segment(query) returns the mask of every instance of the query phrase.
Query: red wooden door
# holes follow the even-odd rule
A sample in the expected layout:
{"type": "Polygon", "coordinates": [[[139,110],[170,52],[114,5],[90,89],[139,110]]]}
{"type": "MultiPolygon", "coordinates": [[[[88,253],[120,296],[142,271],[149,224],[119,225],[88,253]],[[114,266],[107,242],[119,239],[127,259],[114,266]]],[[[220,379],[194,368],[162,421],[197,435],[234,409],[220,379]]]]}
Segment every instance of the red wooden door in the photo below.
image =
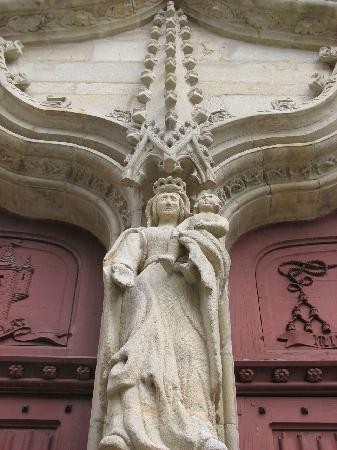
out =
{"type": "Polygon", "coordinates": [[[239,397],[238,404],[239,424],[242,450],[337,450],[337,398],[324,399],[324,408],[322,408],[322,399],[314,398],[295,398],[239,397]]]}
{"type": "Polygon", "coordinates": [[[13,398],[8,396],[1,398],[0,417],[0,450],[85,450],[87,438],[86,433],[88,429],[90,413],[90,400],[86,399],[62,398],[64,399],[39,399],[32,397],[23,396],[19,398],[13,398]]]}
{"type": "Polygon", "coordinates": [[[102,262],[105,251],[93,237],[78,228],[62,224],[24,219],[0,211],[0,450],[85,450],[87,441],[102,303],[102,262]]]}
{"type": "Polygon", "coordinates": [[[309,222],[288,223],[273,225],[247,234],[234,245],[231,252],[232,264],[230,276],[230,302],[239,412],[241,450],[337,450],[337,268],[337,213],[330,216],[309,222]]]}

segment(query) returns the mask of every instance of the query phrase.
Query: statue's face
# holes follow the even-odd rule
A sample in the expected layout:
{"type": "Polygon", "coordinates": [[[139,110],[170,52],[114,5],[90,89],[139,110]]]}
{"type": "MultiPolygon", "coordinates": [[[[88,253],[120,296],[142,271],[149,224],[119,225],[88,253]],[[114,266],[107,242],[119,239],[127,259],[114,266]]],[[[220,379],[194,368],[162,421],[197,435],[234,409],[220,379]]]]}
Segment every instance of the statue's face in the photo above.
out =
{"type": "Polygon", "coordinates": [[[175,193],[163,193],[158,196],[156,204],[157,208],[157,212],[159,219],[165,219],[173,222],[177,222],[179,216],[180,208],[179,195],[175,193]]]}
{"type": "Polygon", "coordinates": [[[218,209],[219,203],[219,199],[213,194],[204,194],[199,198],[198,202],[198,206],[199,212],[216,212],[218,209]]]}

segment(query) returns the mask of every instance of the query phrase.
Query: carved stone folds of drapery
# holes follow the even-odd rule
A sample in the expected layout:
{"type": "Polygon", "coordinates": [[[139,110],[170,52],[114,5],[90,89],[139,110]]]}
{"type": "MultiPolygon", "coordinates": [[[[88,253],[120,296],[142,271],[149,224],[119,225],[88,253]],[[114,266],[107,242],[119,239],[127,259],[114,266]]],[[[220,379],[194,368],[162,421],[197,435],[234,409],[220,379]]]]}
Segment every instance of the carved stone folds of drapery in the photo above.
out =
{"type": "MultiPolygon", "coordinates": [[[[228,231],[228,221],[219,215],[220,201],[214,194],[202,194],[196,205],[196,213],[190,217],[189,203],[182,180],[169,177],[155,182],[155,195],[148,203],[146,211],[148,227],[127,230],[121,235],[105,258],[106,299],[99,359],[101,363],[96,378],[95,398],[100,402],[92,421],[103,420],[99,450],[134,449],[207,449],[212,450],[238,449],[234,403],[235,390],[232,377],[233,371],[226,287],[230,262],[227,252],[219,241],[228,231]],[[119,322],[111,321],[112,315],[119,318],[119,322]]],[[[93,432],[88,449],[97,446],[93,432]]]]}

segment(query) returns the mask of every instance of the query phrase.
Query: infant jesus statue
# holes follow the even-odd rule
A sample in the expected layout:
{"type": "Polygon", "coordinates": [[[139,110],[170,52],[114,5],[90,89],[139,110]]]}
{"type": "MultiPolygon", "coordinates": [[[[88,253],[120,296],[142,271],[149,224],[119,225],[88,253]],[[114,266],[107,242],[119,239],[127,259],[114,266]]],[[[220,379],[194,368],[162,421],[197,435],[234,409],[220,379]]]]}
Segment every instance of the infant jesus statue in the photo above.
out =
{"type": "Polygon", "coordinates": [[[167,273],[174,271],[181,271],[187,282],[194,283],[196,274],[195,268],[186,255],[181,255],[181,247],[179,244],[179,238],[182,233],[187,230],[191,230],[206,231],[210,233],[217,239],[225,236],[229,229],[228,220],[219,214],[221,207],[221,201],[217,195],[211,193],[203,192],[200,196],[194,207],[195,213],[178,225],[173,233],[168,245],[167,253],[158,259],[167,273]]]}

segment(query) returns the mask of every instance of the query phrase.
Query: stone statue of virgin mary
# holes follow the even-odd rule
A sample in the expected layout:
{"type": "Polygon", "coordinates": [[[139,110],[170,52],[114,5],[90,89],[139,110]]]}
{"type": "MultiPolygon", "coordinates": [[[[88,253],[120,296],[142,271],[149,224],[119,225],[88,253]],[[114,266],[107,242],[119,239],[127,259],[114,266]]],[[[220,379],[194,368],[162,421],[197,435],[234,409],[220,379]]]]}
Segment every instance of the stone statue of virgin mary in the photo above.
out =
{"type": "Polygon", "coordinates": [[[222,366],[220,354],[221,331],[219,324],[219,307],[229,266],[228,256],[216,237],[208,230],[178,226],[191,215],[189,201],[185,191],[185,184],[181,179],[169,177],[157,181],[154,186],[155,196],[148,202],[146,210],[147,227],[125,230],[105,257],[105,269],[115,290],[111,302],[120,301],[119,321],[118,349],[109,353],[109,336],[105,343],[106,386],[105,395],[106,412],[102,438],[99,445],[99,450],[227,450],[217,432],[217,424],[221,415],[220,406],[222,379],[222,366]],[[169,249],[173,270],[167,270],[162,262],[169,249]]]}

